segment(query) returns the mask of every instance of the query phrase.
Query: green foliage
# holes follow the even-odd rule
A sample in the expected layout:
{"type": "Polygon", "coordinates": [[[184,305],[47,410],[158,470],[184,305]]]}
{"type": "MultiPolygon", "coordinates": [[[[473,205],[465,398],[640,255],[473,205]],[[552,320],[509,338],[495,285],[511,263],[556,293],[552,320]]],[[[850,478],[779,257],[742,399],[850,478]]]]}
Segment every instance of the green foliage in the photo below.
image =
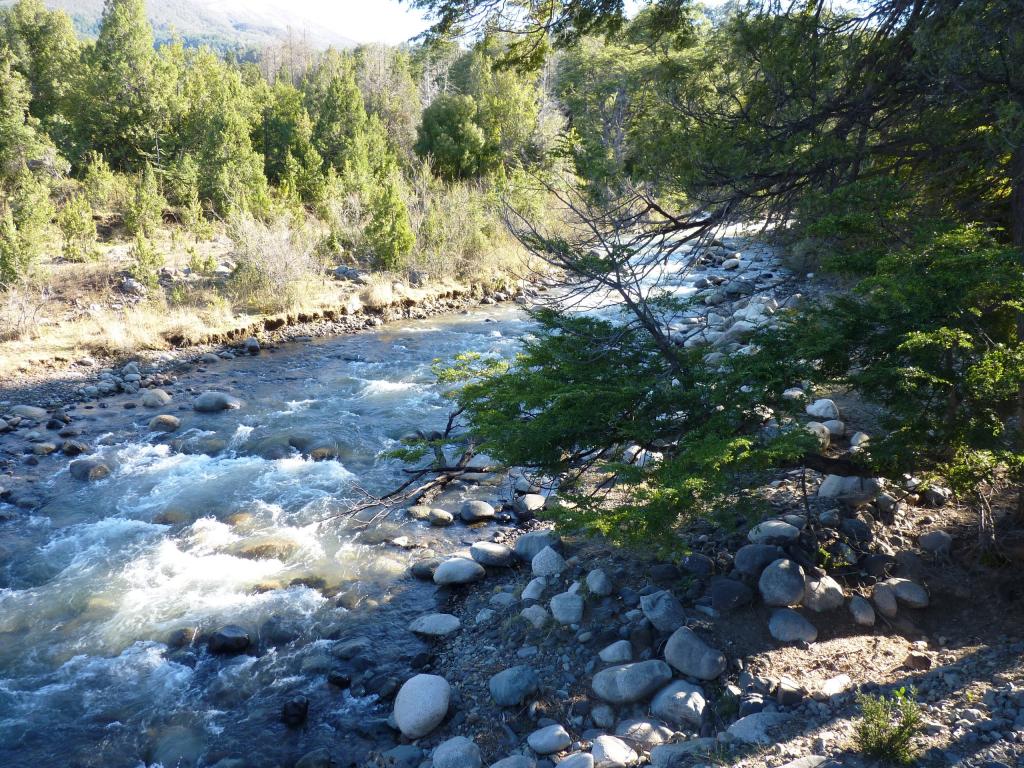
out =
{"type": "Polygon", "coordinates": [[[916,691],[900,688],[890,697],[858,694],[857,700],[863,715],[856,725],[855,739],[858,750],[870,758],[890,763],[907,764],[913,762],[916,752],[911,741],[924,730],[920,708],[915,699],[916,691]]]}
{"type": "Polygon", "coordinates": [[[416,145],[416,151],[419,157],[430,157],[436,170],[446,179],[465,179],[480,175],[492,167],[492,161],[487,155],[487,141],[483,130],[476,122],[478,109],[475,100],[471,96],[457,95],[440,96],[424,111],[416,145]]]}
{"type": "Polygon", "coordinates": [[[156,175],[152,167],[147,162],[135,180],[134,192],[127,204],[124,217],[125,230],[129,235],[152,238],[161,226],[164,200],[160,193],[156,175]]]}
{"type": "Polygon", "coordinates": [[[201,255],[193,248],[189,248],[189,268],[191,273],[207,276],[212,275],[218,267],[217,259],[211,254],[201,255]]]}
{"type": "Polygon", "coordinates": [[[28,276],[44,245],[47,230],[54,213],[49,197],[49,188],[44,182],[38,179],[25,167],[8,182],[0,185],[0,285],[9,285],[28,276]]]}
{"type": "Polygon", "coordinates": [[[312,142],[328,167],[341,171],[357,137],[366,127],[367,116],[362,95],[355,79],[355,67],[351,58],[335,50],[329,50],[304,78],[302,89],[306,108],[312,117],[312,142]]]}
{"type": "Polygon", "coordinates": [[[70,261],[86,261],[98,258],[96,229],[91,205],[85,193],[76,193],[66,201],[57,216],[57,224],[62,236],[63,252],[64,258],[70,261]]]}
{"type": "Polygon", "coordinates": [[[370,208],[370,219],[366,229],[366,241],[379,265],[386,270],[398,270],[404,268],[415,244],[415,239],[411,226],[405,201],[401,193],[399,179],[393,175],[382,183],[377,192],[372,198],[370,208]]]}
{"type": "Polygon", "coordinates": [[[54,148],[41,129],[39,122],[30,112],[31,95],[26,80],[12,65],[12,56],[8,50],[0,47],[0,181],[12,179],[28,164],[48,166],[58,173],[62,170],[54,148]]]}
{"type": "Polygon", "coordinates": [[[152,241],[140,232],[136,236],[129,252],[130,265],[129,269],[130,275],[151,290],[158,287],[159,271],[164,265],[164,259],[152,241]]]}
{"type": "Polygon", "coordinates": [[[85,158],[85,171],[83,179],[83,186],[87,197],[94,212],[103,213],[122,206],[126,201],[123,197],[118,180],[102,155],[91,151],[85,158]]]}

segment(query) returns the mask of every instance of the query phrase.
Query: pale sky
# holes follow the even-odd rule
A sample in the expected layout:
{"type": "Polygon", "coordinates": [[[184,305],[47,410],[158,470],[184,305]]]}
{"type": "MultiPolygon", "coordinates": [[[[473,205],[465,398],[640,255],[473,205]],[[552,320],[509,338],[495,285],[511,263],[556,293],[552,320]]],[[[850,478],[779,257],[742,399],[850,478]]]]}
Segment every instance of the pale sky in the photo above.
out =
{"type": "Polygon", "coordinates": [[[429,23],[422,14],[395,0],[227,0],[227,2],[243,6],[250,13],[260,15],[265,14],[280,21],[291,21],[293,27],[300,28],[306,25],[312,32],[320,28],[326,32],[351,38],[360,43],[371,42],[399,43],[417,35],[428,27],[429,23]]]}

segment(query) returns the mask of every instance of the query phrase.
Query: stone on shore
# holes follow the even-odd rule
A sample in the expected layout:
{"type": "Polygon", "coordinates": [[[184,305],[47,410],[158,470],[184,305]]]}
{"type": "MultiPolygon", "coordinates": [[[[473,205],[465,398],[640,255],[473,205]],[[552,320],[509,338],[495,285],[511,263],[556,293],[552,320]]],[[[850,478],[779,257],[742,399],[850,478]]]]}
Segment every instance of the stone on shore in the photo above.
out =
{"type": "Polygon", "coordinates": [[[671,683],[656,694],[651,705],[651,713],[677,729],[684,727],[700,728],[706,703],[704,692],[700,687],[682,680],[678,680],[671,683]]]}
{"type": "Polygon", "coordinates": [[[435,508],[431,508],[428,514],[428,520],[431,525],[437,527],[446,527],[454,524],[454,515],[446,510],[435,508]]]}
{"type": "Polygon", "coordinates": [[[449,684],[443,677],[427,674],[419,674],[406,681],[400,689],[395,699],[394,710],[395,721],[404,737],[411,739],[418,739],[433,731],[445,718],[450,703],[451,689],[449,684]]]}
{"type": "Polygon", "coordinates": [[[142,406],[149,408],[159,408],[168,404],[172,398],[167,392],[159,388],[153,388],[145,392],[142,396],[142,406]]]}
{"type": "Polygon", "coordinates": [[[774,742],[768,732],[770,728],[781,724],[789,719],[788,715],[775,712],[760,712],[743,717],[736,721],[728,727],[728,732],[735,740],[749,744],[770,744],[774,742]]]}
{"type": "Polygon", "coordinates": [[[819,579],[807,578],[802,604],[815,612],[824,612],[834,610],[842,606],[845,602],[842,588],[836,580],[830,576],[826,575],[819,579]]]}
{"type": "Polygon", "coordinates": [[[951,549],[953,540],[951,535],[947,532],[940,529],[936,529],[921,535],[917,541],[922,550],[932,554],[948,554],[951,549]]]}
{"type": "Polygon", "coordinates": [[[611,579],[607,575],[603,569],[595,569],[588,573],[586,579],[586,584],[589,591],[594,595],[603,597],[611,595],[614,589],[611,579]]]}
{"type": "Polygon", "coordinates": [[[584,606],[584,601],[581,595],[569,592],[554,595],[549,604],[552,616],[559,624],[566,625],[579,624],[583,618],[584,606]]]}
{"type": "Polygon", "coordinates": [[[593,740],[591,753],[594,763],[594,768],[627,768],[637,763],[639,758],[636,752],[627,744],[617,737],[605,734],[597,737],[593,740]]]}
{"type": "Polygon", "coordinates": [[[647,699],[672,678],[672,671],[666,663],[659,660],[647,660],[618,666],[603,670],[594,675],[592,686],[594,693],[603,700],[613,704],[624,704],[647,699]]]}
{"type": "Polygon", "coordinates": [[[251,641],[247,631],[242,627],[235,625],[226,625],[213,633],[208,640],[208,647],[211,653],[220,654],[236,654],[245,651],[250,645],[251,641]]]}
{"type": "Polygon", "coordinates": [[[681,627],[675,631],[666,644],[664,653],[667,662],[684,675],[703,680],[714,680],[726,670],[726,660],[724,654],[708,645],[690,629],[686,627],[681,627]]]}
{"type": "Polygon", "coordinates": [[[632,661],[633,657],[633,652],[632,645],[629,640],[619,640],[603,648],[598,654],[601,661],[611,664],[622,664],[632,661]]]}
{"type": "Polygon", "coordinates": [[[561,544],[561,537],[552,530],[539,530],[525,533],[517,539],[514,547],[516,556],[522,560],[529,562],[542,550],[547,547],[557,549],[561,544]]]}
{"type": "Polygon", "coordinates": [[[817,630],[810,622],[797,612],[788,608],[781,608],[774,611],[769,621],[769,631],[773,638],[783,643],[802,642],[812,643],[817,639],[817,630]]]}
{"type": "Polygon", "coordinates": [[[782,544],[794,541],[799,537],[800,532],[797,527],[782,520],[765,520],[754,527],[748,532],[748,540],[754,544],[782,544]]]}
{"type": "Polygon", "coordinates": [[[780,558],[765,568],[760,577],[758,584],[760,592],[765,603],[770,606],[784,606],[798,604],[803,597],[805,588],[805,577],[803,569],[794,561],[784,558],[780,558]]]}
{"type": "Polygon", "coordinates": [[[462,625],[459,618],[451,614],[439,613],[431,613],[416,618],[409,625],[409,630],[416,634],[431,637],[443,637],[458,631],[462,625]]]}
{"type": "Polygon", "coordinates": [[[471,583],[484,578],[486,574],[484,567],[475,561],[465,557],[453,557],[440,563],[434,572],[433,579],[437,585],[459,585],[471,583]]]}
{"type": "Polygon", "coordinates": [[[517,516],[522,519],[529,519],[535,516],[545,508],[547,501],[546,497],[542,495],[533,493],[528,493],[516,498],[513,503],[513,508],[517,516]]]}
{"type": "Polygon", "coordinates": [[[470,554],[474,560],[484,566],[499,567],[507,567],[511,565],[513,556],[513,551],[508,547],[502,544],[494,542],[476,542],[470,546],[470,554]]]}
{"type": "Polygon", "coordinates": [[[759,577],[766,567],[771,563],[785,556],[784,550],[779,546],[764,544],[747,544],[740,548],[734,556],[734,567],[743,575],[755,578],[759,577]]]}
{"type": "Polygon", "coordinates": [[[834,401],[827,399],[819,399],[806,405],[806,414],[822,421],[836,420],[840,420],[840,412],[834,401]]]}
{"type": "Polygon", "coordinates": [[[567,564],[562,556],[549,546],[545,546],[533,558],[531,562],[531,568],[534,576],[556,576],[560,574],[567,568],[567,564]]]}
{"type": "Polygon", "coordinates": [[[559,724],[554,724],[539,729],[530,733],[527,739],[528,746],[537,754],[546,755],[562,751],[571,746],[572,740],[565,728],[559,724]]]}
{"type": "Polygon", "coordinates": [[[460,511],[460,516],[464,522],[472,523],[492,520],[495,516],[495,508],[490,504],[480,500],[468,500],[462,504],[460,511]]]}
{"type": "Polygon", "coordinates": [[[856,595],[851,598],[849,605],[850,612],[856,624],[863,626],[869,627],[874,625],[876,619],[874,610],[869,602],[863,596],[856,595]]]}
{"type": "Polygon", "coordinates": [[[891,587],[898,602],[912,608],[926,608],[929,604],[929,597],[927,591],[920,585],[907,579],[899,578],[892,578],[884,582],[891,587]]]}
{"type": "Polygon", "coordinates": [[[504,707],[519,706],[531,695],[539,689],[539,680],[537,674],[531,667],[524,665],[518,665],[502,671],[492,676],[489,681],[488,687],[491,695],[496,704],[504,707]]]}
{"type": "Polygon", "coordinates": [[[682,605],[668,590],[662,590],[651,594],[642,596],[640,600],[641,608],[645,616],[658,631],[665,632],[672,632],[685,624],[686,616],[682,605]]]}
{"type": "Polygon", "coordinates": [[[440,744],[434,751],[432,758],[432,768],[481,768],[482,759],[479,747],[470,739],[460,736],[456,736],[440,744]]]}

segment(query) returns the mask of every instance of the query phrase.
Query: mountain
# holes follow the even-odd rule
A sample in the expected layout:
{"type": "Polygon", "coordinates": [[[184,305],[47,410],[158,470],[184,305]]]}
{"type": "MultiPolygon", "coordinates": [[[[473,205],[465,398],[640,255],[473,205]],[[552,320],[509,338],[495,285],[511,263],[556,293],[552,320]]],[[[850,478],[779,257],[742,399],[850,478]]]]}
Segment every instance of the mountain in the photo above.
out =
{"type": "MultiPolygon", "coordinates": [[[[259,7],[245,0],[146,0],[146,8],[158,42],[168,41],[175,33],[191,46],[205,44],[218,49],[258,46],[283,40],[289,37],[304,39],[311,45],[322,48],[329,46],[348,48],[357,45],[355,41],[328,28],[318,21],[295,13],[281,0],[258,3],[259,7]]],[[[82,36],[96,36],[103,7],[103,0],[43,0],[47,7],[66,11],[82,36]]],[[[0,6],[11,6],[15,0],[0,0],[0,6]]]]}

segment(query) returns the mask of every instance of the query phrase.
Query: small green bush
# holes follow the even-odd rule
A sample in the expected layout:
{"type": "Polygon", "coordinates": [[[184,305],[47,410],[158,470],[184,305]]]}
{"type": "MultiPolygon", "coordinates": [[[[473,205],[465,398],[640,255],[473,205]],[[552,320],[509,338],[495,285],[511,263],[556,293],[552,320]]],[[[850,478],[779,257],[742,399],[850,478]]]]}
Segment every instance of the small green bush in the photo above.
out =
{"type": "Polygon", "coordinates": [[[916,692],[912,689],[908,692],[903,687],[894,692],[893,697],[858,695],[857,700],[862,712],[862,719],[856,724],[855,739],[858,750],[869,757],[893,763],[907,764],[914,760],[916,752],[911,740],[922,730],[922,719],[919,706],[915,699],[916,692]]]}
{"type": "Polygon", "coordinates": [[[133,196],[129,199],[124,218],[125,228],[129,235],[136,236],[141,235],[148,238],[152,238],[161,226],[164,200],[160,193],[156,177],[152,167],[148,163],[137,178],[133,196]]]}
{"type": "Polygon", "coordinates": [[[155,289],[158,285],[159,271],[164,264],[164,260],[152,242],[140,234],[136,236],[135,241],[129,253],[131,264],[129,271],[134,278],[151,289],[155,289]]]}
{"type": "Polygon", "coordinates": [[[77,262],[92,260],[98,257],[96,245],[97,236],[92,209],[86,194],[75,194],[65,204],[56,217],[62,238],[64,259],[77,262]]]}

